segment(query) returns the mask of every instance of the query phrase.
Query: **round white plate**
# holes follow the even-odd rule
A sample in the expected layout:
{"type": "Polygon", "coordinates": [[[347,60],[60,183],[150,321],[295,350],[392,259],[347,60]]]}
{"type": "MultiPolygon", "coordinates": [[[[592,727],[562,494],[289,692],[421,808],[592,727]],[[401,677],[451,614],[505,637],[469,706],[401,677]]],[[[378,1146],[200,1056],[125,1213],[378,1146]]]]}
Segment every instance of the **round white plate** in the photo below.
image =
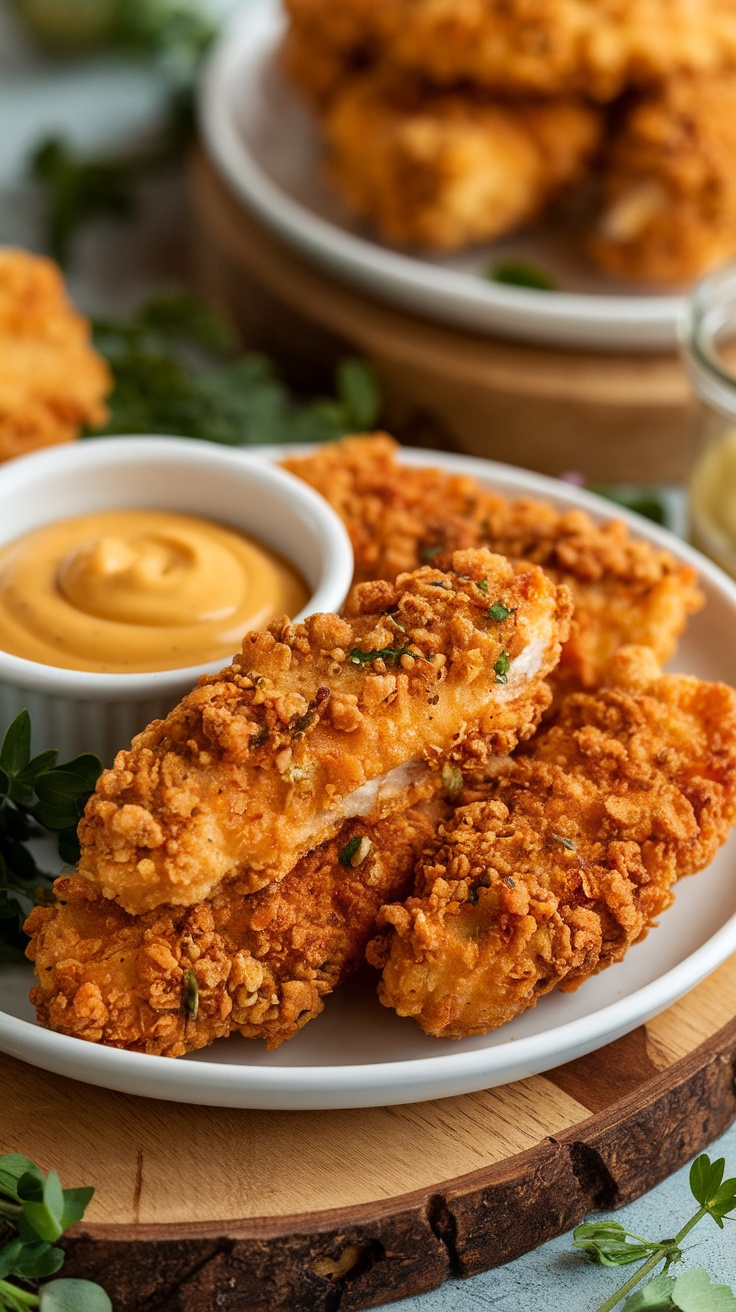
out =
{"type": "MultiPolygon", "coordinates": [[[[400,1018],[377,1002],[374,977],[368,970],[327,1000],[326,1011],[294,1038],[269,1055],[260,1043],[234,1036],[192,1056],[175,1060],[114,1050],[48,1031],[36,1025],[28,998],[31,968],[0,968],[0,1051],[59,1074],[131,1094],[209,1105],[300,1110],[395,1104],[460,1094],[524,1078],[579,1057],[619,1037],[672,1004],[736,951],[736,831],[707,871],[679,883],[675,904],[643,943],[631,948],[624,961],[586,982],[575,994],[550,993],[534,1008],[494,1033],[456,1042],[435,1040],[423,1034],[412,1020],[400,1018]]],[[[543,476],[474,458],[414,450],[402,456],[409,465],[433,464],[470,475],[511,497],[528,495],[546,498],[561,507],[582,506],[599,522],[615,515],[626,520],[634,532],[699,568],[708,605],[689,625],[673,668],[736,684],[736,585],[712,563],[664,530],[589,493],[543,476]]],[[[264,448],[265,459],[279,456],[277,448],[264,448]]]]}
{"type": "Polygon", "coordinates": [[[581,253],[582,235],[574,222],[562,220],[512,238],[455,255],[434,257],[403,254],[380,244],[368,229],[353,220],[322,176],[322,146],[316,125],[280,72],[276,55],[285,22],[278,0],[252,0],[220,37],[201,83],[199,123],[211,158],[244,202],[267,226],[318,264],[352,284],[407,309],[462,328],[553,345],[612,350],[655,351],[674,347],[682,304],[681,296],[643,294],[598,274],[581,253]],[[483,277],[490,267],[511,256],[545,269],[564,291],[548,293],[503,286],[483,277]]]}

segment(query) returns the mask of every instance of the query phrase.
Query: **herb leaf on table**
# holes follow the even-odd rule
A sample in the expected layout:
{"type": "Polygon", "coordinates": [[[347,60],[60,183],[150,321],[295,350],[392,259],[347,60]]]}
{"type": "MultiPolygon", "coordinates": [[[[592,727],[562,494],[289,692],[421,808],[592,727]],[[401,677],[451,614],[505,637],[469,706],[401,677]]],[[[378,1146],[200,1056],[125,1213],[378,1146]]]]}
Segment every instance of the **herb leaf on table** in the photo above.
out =
{"type": "Polygon", "coordinates": [[[264,443],[321,442],[374,427],[382,403],[372,369],[363,359],[343,358],[336,371],[336,397],[300,403],[292,398],[271,361],[257,353],[238,354],[231,328],[219,314],[188,293],[174,293],[153,298],[127,323],[98,320],[94,326],[95,344],[109,362],[116,383],[109,401],[109,420],[95,435],[161,432],[201,438],[233,446],[264,443]]]}
{"type": "Polygon", "coordinates": [[[23,1312],[30,1308],[38,1308],[42,1312],[112,1312],[112,1302],[99,1285],[83,1280],[54,1280],[38,1289],[38,1282],[56,1274],[64,1263],[65,1253],[54,1244],[67,1229],[81,1219],[94,1191],[91,1187],[63,1189],[56,1171],[47,1174],[20,1153],[0,1155],[0,1312],[23,1312]]]}
{"type": "Polygon", "coordinates": [[[645,1259],[642,1266],[595,1311],[610,1312],[627,1298],[623,1312],[701,1312],[736,1312],[736,1296],[728,1286],[715,1284],[703,1267],[695,1267],[676,1276],[669,1275],[670,1268],[682,1259],[682,1241],[704,1217],[710,1216],[720,1228],[736,1209],[736,1177],[724,1180],[725,1158],[712,1162],[707,1154],[702,1154],[692,1163],[689,1179],[691,1193],[700,1207],[673,1238],[656,1241],[646,1239],[627,1231],[619,1223],[608,1220],[581,1224],[573,1233],[573,1244],[590,1260],[604,1266],[622,1265],[645,1259]],[[635,1293],[635,1287],[661,1263],[665,1262],[662,1272],[635,1293]]]}
{"type": "MultiPolygon", "coordinates": [[[[57,764],[58,753],[52,749],[31,757],[31,724],[28,712],[23,710],[8,727],[0,751],[0,962],[20,958],[26,940],[22,927],[31,906],[49,901],[54,877],[39,867],[29,845],[30,841],[48,831],[56,835],[59,855],[63,862],[74,863],[79,855],[76,827],[102,768],[97,756],[84,754],[67,763],[57,764]]],[[[0,1190],[4,1184],[0,1172],[0,1190]]]]}

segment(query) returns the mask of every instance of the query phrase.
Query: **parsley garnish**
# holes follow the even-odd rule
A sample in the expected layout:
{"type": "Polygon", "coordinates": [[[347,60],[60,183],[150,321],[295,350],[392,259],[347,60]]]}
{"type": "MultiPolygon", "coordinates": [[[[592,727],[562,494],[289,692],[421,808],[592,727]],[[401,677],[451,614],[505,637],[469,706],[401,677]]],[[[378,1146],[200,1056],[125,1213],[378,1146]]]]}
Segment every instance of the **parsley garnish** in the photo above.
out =
{"type": "Polygon", "coordinates": [[[511,658],[509,652],[504,649],[499,656],[494,666],[497,683],[505,684],[507,681],[507,677],[511,662],[511,658]]]}
{"type": "Polygon", "coordinates": [[[489,586],[488,581],[486,578],[479,581],[476,581],[476,585],[482,593],[487,594],[489,586]]]}
{"type": "Polygon", "coordinates": [[[492,605],[487,611],[487,615],[489,619],[495,622],[501,622],[510,616],[513,612],[513,610],[498,602],[492,605]]]}
{"type": "Polygon", "coordinates": [[[491,268],[486,275],[490,280],[507,285],[548,292],[557,290],[556,284],[545,271],[523,261],[511,259],[499,263],[491,268]]]}
{"type": "Polygon", "coordinates": [[[184,1008],[187,1014],[192,1020],[196,1021],[198,1015],[199,1003],[199,995],[198,982],[194,971],[190,969],[186,969],[183,974],[182,982],[183,990],[183,1002],[184,1008]]]}
{"type": "Polygon", "coordinates": [[[345,867],[349,867],[352,859],[359,849],[362,840],[360,835],[354,835],[344,846],[339,853],[338,858],[340,864],[345,867]]]}
{"type": "Polygon", "coordinates": [[[112,1303],[100,1285],[84,1280],[70,1279],[51,1280],[39,1288],[39,1282],[57,1273],[64,1263],[65,1254],[55,1243],[69,1227],[80,1221],[94,1192],[91,1187],[63,1189],[57,1173],[52,1170],[47,1175],[29,1159],[17,1153],[0,1155],[0,1312],[24,1312],[27,1308],[44,1312],[112,1312],[112,1303]]]}
{"type": "Polygon", "coordinates": [[[413,652],[406,645],[401,648],[390,648],[376,649],[366,652],[358,648],[351,649],[348,660],[355,665],[364,665],[379,659],[389,662],[398,661],[402,656],[407,655],[415,660],[426,659],[413,652]]]}
{"type": "Polygon", "coordinates": [[[79,857],[76,827],[102,768],[97,756],[84,754],[63,765],[56,765],[58,753],[51,749],[31,758],[31,726],[29,714],[24,709],[8,727],[0,752],[0,959],[14,957],[26,945],[22,925],[32,905],[50,901],[53,876],[41,870],[27,844],[45,828],[56,834],[60,859],[73,865],[79,857]]]}
{"type": "Polygon", "coordinates": [[[620,1266],[645,1259],[634,1275],[598,1308],[596,1312],[612,1312],[660,1262],[664,1262],[663,1272],[627,1300],[623,1312],[687,1312],[696,1308],[701,1312],[728,1312],[736,1307],[736,1298],[727,1286],[713,1284],[707,1272],[701,1267],[693,1268],[674,1278],[668,1274],[670,1267],[682,1258],[682,1241],[705,1216],[710,1215],[719,1227],[723,1228],[724,1219],[736,1210],[736,1178],[723,1180],[725,1160],[720,1159],[712,1163],[706,1154],[701,1154],[692,1165],[689,1180],[692,1194],[700,1207],[673,1239],[652,1241],[628,1231],[620,1223],[607,1220],[579,1225],[573,1233],[573,1244],[590,1260],[604,1266],[620,1266]]]}

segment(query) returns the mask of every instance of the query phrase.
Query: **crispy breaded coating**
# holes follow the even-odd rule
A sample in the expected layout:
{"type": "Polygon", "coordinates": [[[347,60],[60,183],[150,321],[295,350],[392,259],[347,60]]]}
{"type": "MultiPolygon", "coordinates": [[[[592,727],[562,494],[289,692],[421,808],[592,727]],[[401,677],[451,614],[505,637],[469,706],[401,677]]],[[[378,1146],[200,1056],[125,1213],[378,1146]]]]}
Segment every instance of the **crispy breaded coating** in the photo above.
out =
{"type": "Polygon", "coordinates": [[[628,87],[661,83],[679,72],[710,72],[736,66],[736,0],[379,0],[286,0],[291,23],[305,45],[348,63],[357,59],[380,61],[383,66],[422,75],[440,86],[468,82],[497,93],[549,95],[580,93],[605,102],[612,100],[628,87]]]}
{"type": "Polygon", "coordinates": [[[482,486],[469,476],[400,464],[398,444],[384,434],[349,438],[304,457],[291,457],[283,464],[328,499],[346,524],[356,557],[356,579],[391,578],[427,559],[441,560],[443,551],[484,544],[503,555],[531,560],[572,590],[575,606],[571,629],[555,679],[558,687],[574,684],[588,689],[600,683],[609,658],[620,645],[635,643],[650,646],[662,664],[672,656],[688,618],[703,604],[693,569],[678,562],[670,553],[633,538],[620,520],[597,526],[583,510],[558,511],[550,505],[527,497],[511,502],[482,486]]]}
{"type": "Polygon", "coordinates": [[[736,148],[736,74],[679,78],[633,102],[613,135],[603,178],[604,207],[590,244],[591,257],[607,272],[629,279],[663,285],[685,284],[736,252],[736,171],[732,165],[736,148]]]}
{"type": "Polygon", "coordinates": [[[377,74],[360,75],[335,93],[322,122],[328,147],[328,171],[351,211],[373,223],[388,243],[448,250],[495,238],[537,219],[562,192],[584,179],[601,138],[602,120],[599,110],[571,98],[542,103],[524,102],[509,106],[478,94],[428,91],[418,84],[377,74]]]}
{"type": "Polygon", "coordinates": [[[481,754],[530,733],[550,697],[543,680],[556,664],[569,625],[570,597],[535,566],[515,565],[485,550],[454,553],[443,570],[431,566],[356,590],[350,616],[314,615],[298,626],[285,618],[245,637],[241,651],[224,671],[204,679],[168,716],[147,727],[101,776],[78,829],[83,851],[78,871],[133,914],[167,903],[190,905],[208,898],[222,882],[238,876],[249,892],[288,872],[307,851],[332,837],[345,819],[358,814],[377,819],[434,792],[442,765],[474,734],[481,754]],[[488,616],[493,602],[504,609],[500,620],[488,616]]]}
{"type": "Polygon", "coordinates": [[[113,385],[107,365],[90,344],[89,323],[70,306],[60,272],[52,261],[17,249],[0,247],[0,462],[38,448],[75,439],[83,425],[102,425],[107,415],[103,400],[113,385]]]}
{"type": "Polygon", "coordinates": [[[661,676],[650,651],[627,647],[617,658],[610,686],[594,694],[574,694],[565,701],[554,724],[541,732],[509,762],[507,771],[473,791],[419,862],[415,896],[384,908],[378,918],[392,933],[370,944],[368,958],[384,969],[379,995],[383,1004],[417,1020],[427,1034],[456,1038],[493,1029],[527,1009],[554,986],[572,990],[592,974],[621,959],[672,902],[674,881],[704,868],[726,838],[736,816],[736,691],[686,676],[661,676]]]}
{"type": "Polygon", "coordinates": [[[410,892],[416,858],[451,807],[439,796],[377,823],[349,820],[336,838],[305,856],[285,878],[247,896],[236,879],[209,901],[187,908],[167,906],[133,917],[102,895],[99,888],[80,876],[63,877],[56,882],[57,904],[33,909],[26,926],[31,940],[26,954],[35,962],[37,982],[31,994],[41,1024],[74,1037],[164,1056],[179,1056],[237,1031],[249,1038],[263,1038],[271,1049],[292,1036],[323,1010],[325,997],[361,965],[380,905],[410,892]]]}

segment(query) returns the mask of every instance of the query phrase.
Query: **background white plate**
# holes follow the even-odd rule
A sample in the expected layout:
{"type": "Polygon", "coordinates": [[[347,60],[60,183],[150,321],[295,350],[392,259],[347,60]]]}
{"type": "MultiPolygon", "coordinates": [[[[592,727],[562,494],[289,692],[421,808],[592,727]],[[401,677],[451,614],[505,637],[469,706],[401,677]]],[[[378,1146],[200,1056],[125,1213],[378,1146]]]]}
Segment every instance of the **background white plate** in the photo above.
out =
{"type": "Polygon", "coordinates": [[[600,276],[581,254],[582,236],[574,221],[559,221],[512,238],[451,256],[434,257],[405,255],[380,244],[370,231],[353,220],[322,176],[322,149],[316,125],[280,72],[275,56],[285,23],[278,0],[255,0],[227,27],[214,50],[201,85],[200,120],[203,137],[212,159],[244,202],[276,233],[322,267],[371,294],[446,323],[481,332],[549,344],[594,349],[652,351],[674,347],[683,300],[680,296],[643,294],[622,283],[600,276]],[[564,291],[545,293],[503,286],[482,277],[491,265],[512,255],[546,269],[564,291]]]}
{"type": "MultiPolygon", "coordinates": [[[[530,1011],[494,1033],[456,1042],[435,1040],[423,1034],[412,1020],[399,1018],[376,1001],[375,978],[368,971],[327,1000],[326,1012],[271,1055],[259,1043],[234,1036],[192,1056],[175,1060],[119,1051],[44,1030],[35,1024],[28,996],[31,968],[0,968],[0,1049],[24,1061],[66,1076],[123,1092],[189,1103],[293,1110],[385,1105],[466,1093],[532,1075],[589,1052],[626,1033],[670,1005],[736,951],[736,831],[707,871],[682,882],[661,926],[630,951],[624,961],[588,981],[574,994],[551,993],[530,1011]]],[[[411,465],[433,464],[470,475],[510,496],[539,495],[562,507],[581,506],[600,522],[616,514],[638,534],[699,568],[708,606],[690,624],[673,668],[736,684],[736,585],[714,565],[664,530],[593,495],[545,477],[475,458],[412,450],[401,457],[411,465]]],[[[266,459],[280,455],[276,448],[263,448],[266,459]]]]}

